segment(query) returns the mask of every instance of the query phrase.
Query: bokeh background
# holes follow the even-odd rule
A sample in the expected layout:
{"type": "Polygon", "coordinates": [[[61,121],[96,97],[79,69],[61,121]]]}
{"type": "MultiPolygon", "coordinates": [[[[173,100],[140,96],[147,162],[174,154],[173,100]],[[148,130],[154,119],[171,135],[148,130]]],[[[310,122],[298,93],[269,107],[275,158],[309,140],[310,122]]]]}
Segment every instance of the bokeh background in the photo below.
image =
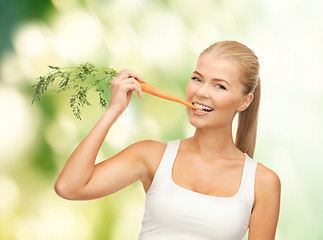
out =
{"type": "MultiPolygon", "coordinates": [[[[31,105],[32,87],[38,76],[48,73],[47,65],[69,66],[88,61],[98,66],[108,66],[116,69],[129,68],[139,72],[146,80],[162,89],[185,98],[185,86],[193,71],[198,54],[215,41],[230,39],[242,42],[255,51],[261,62],[262,95],[257,145],[255,159],[277,172],[282,182],[282,195],[281,210],[276,239],[285,240],[323,239],[322,175],[323,91],[323,19],[322,14],[323,4],[322,0],[215,0],[152,0],[1,0],[0,5],[0,160],[0,239],[34,240],[93,239],[136,239],[140,230],[144,207],[144,192],[139,181],[112,196],[90,201],[68,201],[58,197],[53,188],[55,180],[69,155],[92,128],[104,112],[98,103],[97,95],[88,97],[92,105],[82,109],[82,120],[77,120],[69,107],[69,94],[45,96],[41,101],[31,105]]],[[[101,161],[115,154],[132,143],[144,139],[163,141],[189,137],[194,131],[187,120],[185,107],[147,95],[141,100],[134,94],[131,104],[110,131],[96,161],[101,161]]]]}

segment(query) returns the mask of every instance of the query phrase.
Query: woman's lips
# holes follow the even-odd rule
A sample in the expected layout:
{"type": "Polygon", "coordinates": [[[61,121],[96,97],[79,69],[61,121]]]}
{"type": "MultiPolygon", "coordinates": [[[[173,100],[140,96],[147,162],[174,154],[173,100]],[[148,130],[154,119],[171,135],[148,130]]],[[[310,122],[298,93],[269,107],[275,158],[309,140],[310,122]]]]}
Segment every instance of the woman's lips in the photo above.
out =
{"type": "Polygon", "coordinates": [[[211,113],[212,112],[208,112],[199,110],[191,109],[193,115],[199,116],[203,116],[211,113]]]}

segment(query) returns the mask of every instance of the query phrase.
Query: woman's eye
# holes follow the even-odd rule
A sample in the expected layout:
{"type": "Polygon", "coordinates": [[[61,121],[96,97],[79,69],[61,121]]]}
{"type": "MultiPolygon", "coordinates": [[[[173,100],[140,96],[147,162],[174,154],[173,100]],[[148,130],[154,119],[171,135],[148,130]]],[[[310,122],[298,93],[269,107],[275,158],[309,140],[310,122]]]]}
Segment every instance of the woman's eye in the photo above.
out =
{"type": "Polygon", "coordinates": [[[196,77],[192,77],[191,79],[196,81],[201,82],[201,79],[200,79],[196,77]]]}
{"type": "MultiPolygon", "coordinates": [[[[226,90],[226,89],[223,85],[219,84],[215,84],[214,87],[221,89],[226,90]]],[[[198,82],[202,82],[202,80],[197,77],[191,77],[191,79],[198,82]]]]}
{"type": "Polygon", "coordinates": [[[219,84],[216,84],[215,87],[226,90],[226,89],[223,85],[219,84]]]}

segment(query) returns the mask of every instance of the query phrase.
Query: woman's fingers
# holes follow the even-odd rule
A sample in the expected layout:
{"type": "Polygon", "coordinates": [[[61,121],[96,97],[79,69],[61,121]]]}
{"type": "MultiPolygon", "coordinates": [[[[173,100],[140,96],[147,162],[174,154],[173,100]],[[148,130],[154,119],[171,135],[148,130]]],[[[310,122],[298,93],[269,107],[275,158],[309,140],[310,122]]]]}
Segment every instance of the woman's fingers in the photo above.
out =
{"type": "Polygon", "coordinates": [[[111,107],[115,107],[119,109],[122,111],[127,107],[131,99],[132,93],[134,91],[136,91],[139,97],[142,98],[143,96],[143,92],[140,85],[138,81],[143,81],[143,79],[140,75],[133,71],[128,69],[122,69],[119,73],[117,77],[112,81],[111,86],[111,91],[109,105],[111,107]]]}
{"type": "Polygon", "coordinates": [[[143,82],[145,81],[142,76],[135,72],[135,71],[128,69],[123,69],[119,72],[118,77],[120,73],[120,77],[121,76],[125,78],[135,78],[135,79],[140,81],[143,82]]]}
{"type": "Polygon", "coordinates": [[[143,96],[143,92],[141,87],[137,80],[133,78],[129,78],[129,82],[130,80],[129,84],[131,84],[130,87],[131,90],[135,90],[140,98],[144,97],[143,96]]]}
{"type": "Polygon", "coordinates": [[[129,82],[137,86],[137,88],[131,90],[136,90],[139,97],[142,98],[143,96],[142,88],[138,82],[138,81],[143,82],[145,82],[142,76],[141,76],[137,73],[132,70],[128,69],[122,69],[119,73],[116,79],[115,79],[117,82],[122,81],[122,82],[125,81],[125,83],[131,81],[129,82]]]}
{"type": "Polygon", "coordinates": [[[137,92],[139,97],[141,97],[143,96],[143,92],[140,85],[136,79],[132,78],[129,78],[125,80],[122,83],[121,89],[125,92],[134,91],[136,91],[137,92]]]}

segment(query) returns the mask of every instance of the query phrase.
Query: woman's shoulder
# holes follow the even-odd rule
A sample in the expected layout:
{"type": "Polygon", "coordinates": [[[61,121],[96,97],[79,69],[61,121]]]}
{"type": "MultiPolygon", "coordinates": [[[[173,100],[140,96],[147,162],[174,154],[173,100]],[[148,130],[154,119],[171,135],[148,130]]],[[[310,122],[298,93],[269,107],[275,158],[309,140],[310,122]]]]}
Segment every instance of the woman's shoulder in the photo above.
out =
{"type": "Polygon", "coordinates": [[[138,141],[131,145],[135,155],[140,156],[141,160],[148,164],[156,159],[159,159],[166,149],[167,143],[159,141],[149,139],[143,140],[138,141]]]}
{"type": "Polygon", "coordinates": [[[256,195],[261,196],[268,196],[274,193],[280,193],[281,185],[280,179],[276,172],[273,170],[267,167],[263,164],[258,162],[256,171],[255,180],[255,187],[256,195]]]}
{"type": "Polygon", "coordinates": [[[144,173],[141,179],[143,186],[146,192],[147,192],[152,182],[152,180],[157,169],[159,165],[167,146],[167,143],[162,142],[154,140],[142,140],[134,144],[136,153],[139,158],[141,162],[145,167],[145,175],[144,173]]]}
{"type": "Polygon", "coordinates": [[[144,139],[146,140],[141,140],[133,144],[134,147],[139,151],[143,153],[143,152],[147,152],[150,153],[154,151],[158,151],[165,150],[167,143],[159,141],[148,139],[144,139]]]}

